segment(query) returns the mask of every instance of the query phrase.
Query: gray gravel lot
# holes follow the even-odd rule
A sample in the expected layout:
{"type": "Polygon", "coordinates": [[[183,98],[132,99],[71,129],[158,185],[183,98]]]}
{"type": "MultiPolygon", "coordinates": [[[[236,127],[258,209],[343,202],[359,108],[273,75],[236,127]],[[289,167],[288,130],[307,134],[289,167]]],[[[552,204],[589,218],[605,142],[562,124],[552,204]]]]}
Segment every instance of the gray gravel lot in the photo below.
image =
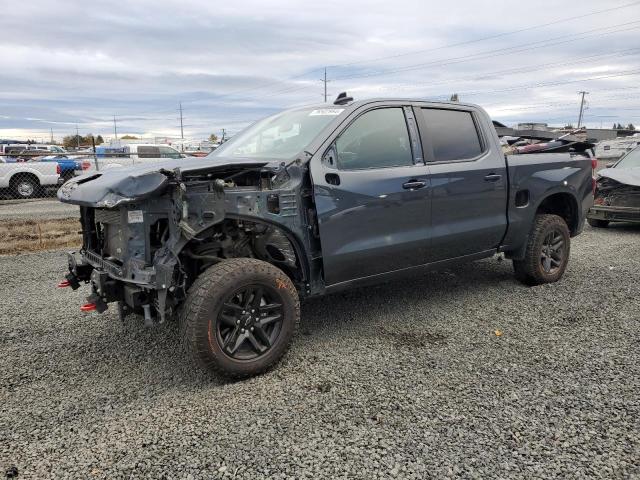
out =
{"type": "Polygon", "coordinates": [[[174,324],[146,330],[139,321],[121,325],[114,314],[81,314],[78,309],[86,292],[54,289],[65,265],[60,251],[0,258],[1,286],[0,467],[17,466],[21,478],[488,478],[631,478],[640,476],[640,227],[617,226],[604,230],[589,229],[574,241],[571,264],[561,283],[528,289],[514,281],[510,262],[485,261],[413,279],[310,301],[304,305],[302,330],[285,361],[267,375],[241,382],[229,383],[194,370],[181,353],[174,324]]]}

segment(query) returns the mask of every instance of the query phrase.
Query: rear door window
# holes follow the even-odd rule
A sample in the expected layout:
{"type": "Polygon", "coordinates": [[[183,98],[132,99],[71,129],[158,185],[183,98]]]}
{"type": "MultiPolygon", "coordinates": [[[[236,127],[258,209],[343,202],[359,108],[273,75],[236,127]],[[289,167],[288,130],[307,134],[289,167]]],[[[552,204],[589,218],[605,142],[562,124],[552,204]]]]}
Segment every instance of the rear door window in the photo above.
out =
{"type": "Polygon", "coordinates": [[[421,108],[426,125],[429,142],[433,148],[433,161],[448,161],[473,159],[484,151],[472,113],[468,111],[427,108],[421,108]]]}

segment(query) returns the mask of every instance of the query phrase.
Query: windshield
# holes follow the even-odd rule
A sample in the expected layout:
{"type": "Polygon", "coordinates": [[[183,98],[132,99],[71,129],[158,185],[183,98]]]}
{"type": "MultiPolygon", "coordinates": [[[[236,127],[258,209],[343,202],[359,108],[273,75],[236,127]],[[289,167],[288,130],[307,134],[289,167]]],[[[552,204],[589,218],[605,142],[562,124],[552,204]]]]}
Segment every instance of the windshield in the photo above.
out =
{"type": "Polygon", "coordinates": [[[343,112],[344,108],[324,108],[322,109],[308,109],[283,112],[259,121],[238,134],[211,153],[208,157],[245,157],[286,159],[292,157],[305,149],[311,142],[335,117],[343,112]]]}
{"type": "Polygon", "coordinates": [[[615,166],[615,168],[635,168],[640,167],[640,146],[631,151],[618,162],[615,166]]]}

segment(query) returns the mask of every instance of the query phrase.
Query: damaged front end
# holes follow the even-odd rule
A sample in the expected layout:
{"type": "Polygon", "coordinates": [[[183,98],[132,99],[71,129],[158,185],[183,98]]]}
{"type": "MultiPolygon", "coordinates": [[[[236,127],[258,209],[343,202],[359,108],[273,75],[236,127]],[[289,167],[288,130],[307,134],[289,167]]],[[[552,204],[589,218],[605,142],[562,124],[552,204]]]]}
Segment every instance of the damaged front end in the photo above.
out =
{"type": "Polygon", "coordinates": [[[607,169],[600,172],[600,176],[597,180],[594,195],[594,203],[587,215],[588,219],[606,222],[640,222],[640,178],[638,174],[620,169],[607,169]]]}
{"type": "Polygon", "coordinates": [[[196,163],[183,161],[181,166],[111,171],[79,178],[64,185],[57,193],[61,201],[80,205],[83,240],[83,246],[79,253],[68,253],[69,271],[62,285],[76,289],[83,283],[90,283],[92,291],[85,309],[104,312],[109,304],[116,301],[121,318],[131,313],[144,315],[146,325],[163,321],[174,314],[186,296],[187,289],[204,269],[227,258],[242,257],[258,258],[275,264],[295,280],[302,291],[308,290],[308,262],[301,244],[310,245],[313,229],[308,226],[307,206],[310,196],[305,194],[304,178],[300,165],[237,162],[204,167],[199,158],[196,163]]]}

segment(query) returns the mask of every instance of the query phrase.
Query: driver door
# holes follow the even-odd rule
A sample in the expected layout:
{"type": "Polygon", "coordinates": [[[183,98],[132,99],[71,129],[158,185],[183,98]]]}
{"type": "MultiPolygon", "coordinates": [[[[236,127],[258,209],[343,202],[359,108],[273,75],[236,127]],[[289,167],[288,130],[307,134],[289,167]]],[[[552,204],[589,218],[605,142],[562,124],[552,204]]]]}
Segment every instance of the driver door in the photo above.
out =
{"type": "Polygon", "coordinates": [[[312,159],[311,169],[322,250],[325,282],[329,286],[380,275],[426,263],[430,245],[430,219],[428,170],[424,163],[412,109],[399,105],[373,108],[358,114],[336,137],[321,158],[312,159]]]}

